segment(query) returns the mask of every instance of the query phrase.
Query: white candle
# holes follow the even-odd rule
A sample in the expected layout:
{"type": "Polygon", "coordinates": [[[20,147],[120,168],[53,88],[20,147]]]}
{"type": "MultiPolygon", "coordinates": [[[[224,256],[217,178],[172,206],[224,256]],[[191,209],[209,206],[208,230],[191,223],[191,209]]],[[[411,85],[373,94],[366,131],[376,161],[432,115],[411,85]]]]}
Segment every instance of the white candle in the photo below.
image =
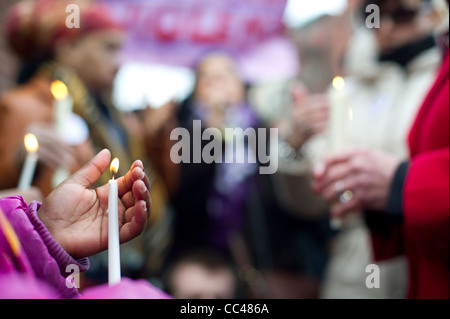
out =
{"type": "MultiPolygon", "coordinates": [[[[352,111],[348,106],[348,93],[345,89],[345,80],[341,77],[335,77],[332,84],[333,87],[329,94],[330,109],[329,136],[330,147],[331,151],[335,153],[343,150],[347,143],[350,123],[353,115],[352,111]]],[[[330,223],[331,228],[337,230],[341,229],[343,225],[343,220],[340,218],[334,217],[336,218],[331,218],[330,223]]]]}
{"type": "MultiPolygon", "coordinates": [[[[51,91],[55,99],[54,108],[54,122],[56,127],[57,133],[60,138],[64,138],[64,132],[67,128],[68,119],[69,119],[72,113],[73,107],[73,100],[70,95],[67,86],[61,81],[57,80],[51,83],[51,91]]],[[[57,168],[53,176],[53,182],[52,180],[53,187],[56,187],[70,176],[70,171],[64,168],[57,168]]]]}
{"type": "Polygon", "coordinates": [[[108,281],[110,286],[119,283],[121,279],[120,252],[120,247],[118,217],[118,184],[114,177],[118,170],[119,166],[119,161],[116,157],[111,164],[111,173],[113,174],[113,178],[108,183],[109,188],[108,199],[108,281]]]}
{"type": "Polygon", "coordinates": [[[329,126],[330,140],[330,146],[333,152],[337,152],[342,151],[346,144],[348,125],[348,116],[349,112],[348,103],[348,97],[347,92],[345,89],[345,80],[341,77],[336,77],[333,81],[333,87],[329,94],[330,110],[330,122],[329,126]]]}
{"type": "Polygon", "coordinates": [[[21,174],[19,181],[18,188],[20,190],[26,190],[30,188],[32,184],[38,160],[38,156],[37,151],[39,147],[38,142],[36,138],[33,134],[27,134],[24,139],[25,147],[27,151],[27,155],[25,161],[21,174]]]}
{"type": "Polygon", "coordinates": [[[69,93],[68,88],[62,81],[57,80],[51,83],[51,92],[55,99],[54,108],[54,120],[58,134],[61,138],[63,136],[65,128],[65,124],[67,120],[71,114],[73,109],[73,100],[69,93]]]}

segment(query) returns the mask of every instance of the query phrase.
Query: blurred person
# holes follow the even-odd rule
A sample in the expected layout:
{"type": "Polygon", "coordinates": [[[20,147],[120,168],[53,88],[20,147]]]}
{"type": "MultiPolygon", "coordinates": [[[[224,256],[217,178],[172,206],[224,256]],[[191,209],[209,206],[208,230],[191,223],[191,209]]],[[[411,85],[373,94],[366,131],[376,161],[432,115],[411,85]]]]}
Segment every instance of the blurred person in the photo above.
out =
{"type": "MultiPolygon", "coordinates": [[[[88,257],[107,248],[107,224],[108,186],[104,185],[95,189],[90,189],[109,165],[112,156],[108,150],[103,150],[81,169],[56,188],[42,203],[34,201],[27,205],[20,196],[0,198],[0,298],[17,299],[76,298],[170,298],[166,294],[143,281],[132,281],[124,277],[118,285],[110,287],[106,285],[86,290],[80,295],[73,277],[72,266],[84,272],[90,267],[88,257]]],[[[141,161],[135,161],[125,176],[118,179],[120,242],[126,242],[139,235],[144,229],[151,210],[150,185],[141,161]]]]}
{"type": "MultiPolygon", "coordinates": [[[[29,132],[35,134],[40,144],[38,152],[40,160],[33,185],[37,186],[45,196],[49,194],[53,187],[52,180],[55,168],[60,166],[73,170],[78,168],[86,162],[92,154],[90,141],[83,136],[80,145],[75,147],[70,147],[60,139],[53,126],[54,118],[53,105],[55,101],[50,91],[51,81],[61,77],[61,72],[55,69],[62,68],[63,63],[55,63],[50,67],[51,61],[56,58],[51,45],[61,44],[69,34],[61,35],[60,29],[66,28],[65,23],[60,27],[57,22],[50,30],[51,23],[48,14],[50,2],[46,1],[36,2],[21,2],[12,8],[8,15],[5,29],[7,38],[14,52],[23,59],[23,69],[21,73],[19,82],[24,84],[6,92],[0,97],[0,105],[2,138],[0,142],[0,149],[2,153],[0,166],[3,177],[0,188],[9,188],[17,186],[18,179],[25,154],[23,143],[23,136],[29,132]]],[[[54,9],[60,16],[65,18],[65,6],[54,9]]],[[[103,24],[94,30],[107,29],[111,27],[103,24]]],[[[59,57],[64,56],[65,55],[59,52],[59,57]]]]}
{"type": "MultiPolygon", "coordinates": [[[[380,2],[382,22],[379,29],[369,30],[363,25],[355,33],[350,43],[346,59],[347,82],[349,93],[349,107],[353,111],[352,131],[347,145],[360,146],[369,146],[386,151],[401,158],[407,158],[406,135],[425,95],[431,85],[440,60],[440,53],[435,41],[433,33],[438,23],[437,14],[433,6],[423,6],[422,1],[392,1],[380,2]]],[[[311,186],[313,168],[328,152],[329,135],[328,128],[328,99],[323,96],[309,94],[306,88],[297,85],[293,91],[294,107],[292,113],[292,120],[282,142],[285,156],[280,161],[280,173],[277,177],[283,201],[299,214],[311,218],[316,218],[327,212],[328,208],[325,202],[313,193],[311,186]]],[[[367,276],[366,267],[374,262],[371,254],[369,233],[360,212],[356,211],[347,218],[341,230],[332,241],[330,256],[321,291],[321,298],[404,298],[406,294],[406,265],[403,257],[377,264],[381,270],[381,288],[369,290],[364,283],[367,276]]]]}
{"type": "Polygon", "coordinates": [[[167,270],[165,276],[165,290],[173,297],[179,299],[237,299],[238,284],[237,277],[231,263],[229,262],[219,254],[213,251],[194,251],[188,253],[174,262],[167,270]]]}
{"type": "MultiPolygon", "coordinates": [[[[194,248],[213,248],[223,251],[227,251],[229,238],[232,232],[241,228],[244,218],[246,195],[249,191],[249,184],[256,173],[257,166],[252,164],[231,164],[181,163],[178,168],[179,180],[176,194],[173,201],[175,212],[175,225],[173,251],[175,255],[194,248]]],[[[215,52],[202,57],[195,69],[197,78],[194,90],[191,96],[176,109],[178,126],[188,129],[192,133],[194,120],[202,120],[202,131],[209,127],[215,127],[223,131],[227,127],[240,127],[244,129],[257,126],[257,118],[246,102],[245,87],[239,76],[235,62],[226,53],[215,52]]]]}
{"type": "MultiPolygon", "coordinates": [[[[179,165],[179,180],[176,195],[173,202],[176,212],[174,249],[190,249],[194,246],[212,246],[223,250],[227,245],[227,237],[230,231],[237,227],[242,221],[243,215],[243,207],[245,200],[243,191],[247,189],[248,180],[256,171],[256,167],[244,169],[247,164],[238,165],[230,164],[219,165],[200,163],[183,164],[179,165]],[[210,206],[219,204],[223,201],[217,212],[210,206]],[[239,170],[239,174],[229,174],[233,170],[239,170]],[[225,209],[232,213],[225,213],[225,209]]],[[[245,88],[238,75],[234,62],[226,54],[214,53],[200,60],[196,69],[197,79],[193,94],[178,108],[177,121],[179,126],[186,128],[192,133],[194,120],[198,119],[202,121],[202,130],[208,127],[215,127],[223,130],[226,126],[247,128],[256,125],[256,117],[249,107],[245,102],[245,88]]]]}
{"type": "MultiPolygon", "coordinates": [[[[223,157],[220,163],[194,163],[190,154],[191,163],[180,163],[177,169],[178,181],[176,193],[171,202],[174,210],[174,237],[166,262],[168,266],[186,253],[198,249],[213,250],[232,260],[240,272],[245,283],[248,294],[252,297],[259,296],[266,298],[277,291],[277,296],[293,297],[311,295],[310,282],[305,283],[298,275],[297,268],[293,269],[291,261],[293,255],[289,244],[291,238],[286,231],[290,226],[280,222],[280,208],[274,196],[274,192],[270,177],[258,174],[259,164],[248,161],[244,163],[226,163],[223,157]],[[274,274],[280,270],[285,270],[282,277],[274,274]],[[286,282],[299,284],[294,287],[286,282]]],[[[235,61],[228,53],[214,51],[203,55],[195,66],[196,82],[192,95],[175,108],[177,126],[187,129],[190,134],[190,150],[193,150],[193,143],[201,143],[202,150],[209,141],[195,141],[194,120],[201,120],[201,134],[208,128],[216,128],[222,133],[228,128],[255,129],[265,126],[248,102],[246,86],[240,75],[235,61]]],[[[244,151],[251,156],[256,156],[258,151],[245,142],[244,151]]],[[[219,138],[216,142],[224,149],[234,141],[219,138]]]]}
{"type": "MultiPolygon", "coordinates": [[[[366,219],[371,231],[373,252],[377,263],[405,254],[408,262],[408,298],[435,298],[449,299],[449,133],[449,37],[448,28],[438,40],[443,52],[443,61],[435,82],[424,101],[409,134],[409,160],[378,150],[369,148],[352,150],[329,156],[315,171],[315,188],[328,202],[336,203],[330,214],[336,216],[343,216],[355,210],[366,210],[366,219]],[[353,190],[354,196],[350,201],[343,203],[337,201],[338,194],[333,189],[338,182],[346,189],[353,190]]],[[[389,46],[391,38],[400,37],[401,34],[386,35],[385,45],[389,46]]],[[[395,8],[394,1],[386,1],[390,10],[395,8]]],[[[393,17],[392,11],[388,11],[383,15],[393,17]]],[[[411,90],[404,93],[409,95],[411,90]]],[[[408,33],[405,28],[403,34],[408,33]]]]}
{"type": "MultiPolygon", "coordinates": [[[[104,6],[89,1],[39,0],[37,1],[21,1],[10,10],[7,21],[6,30],[7,37],[14,52],[23,59],[23,67],[19,78],[20,86],[7,92],[0,97],[0,171],[2,175],[1,188],[11,188],[16,186],[24,156],[23,137],[26,132],[31,131],[35,133],[41,146],[38,151],[40,160],[33,185],[39,188],[44,196],[48,195],[53,187],[51,181],[55,168],[61,166],[74,170],[86,162],[96,150],[107,148],[120,160],[119,174],[123,174],[126,167],[130,166],[134,159],[143,158],[153,184],[154,214],[149,224],[154,224],[164,218],[164,212],[167,195],[165,184],[158,174],[158,168],[151,164],[158,161],[149,160],[145,142],[146,133],[141,121],[129,115],[126,119],[116,108],[111,101],[111,95],[114,79],[120,66],[119,56],[125,35],[122,27],[113,20],[104,6]],[[54,120],[54,99],[50,91],[51,82],[57,78],[66,84],[73,101],[73,110],[84,122],[84,129],[78,128],[70,133],[87,132],[84,143],[76,147],[70,147],[59,138],[51,124],[54,120]],[[66,11],[67,4],[77,4],[80,9],[80,28],[68,28],[65,23],[69,15],[66,11]]],[[[130,270],[130,275],[141,272],[145,265],[144,248],[140,238],[124,246],[124,271],[130,270]]],[[[97,280],[105,281],[106,277],[100,275],[106,273],[106,257],[92,258],[91,273],[98,273],[97,280]]],[[[111,177],[107,171],[97,183],[104,184],[111,177]]]]}
{"type": "Polygon", "coordinates": [[[299,170],[311,171],[309,160],[301,160],[304,154],[302,146],[319,134],[323,133],[328,125],[328,98],[326,92],[335,74],[342,74],[342,62],[345,51],[353,32],[351,22],[352,8],[359,7],[360,0],[349,2],[348,9],[340,16],[322,15],[300,27],[289,31],[290,37],[297,46],[301,69],[296,78],[276,85],[272,83],[259,84],[250,88],[250,96],[258,111],[263,114],[272,125],[279,128],[280,137],[279,150],[280,158],[278,173],[273,176],[275,192],[280,205],[287,214],[279,216],[293,235],[285,244],[293,246],[296,251],[295,263],[301,265],[302,269],[319,283],[323,277],[328,254],[328,245],[334,233],[329,227],[328,215],[316,213],[325,212],[327,208],[326,203],[311,189],[307,173],[303,182],[299,182],[299,170]],[[299,193],[307,200],[298,201],[299,193]]]}

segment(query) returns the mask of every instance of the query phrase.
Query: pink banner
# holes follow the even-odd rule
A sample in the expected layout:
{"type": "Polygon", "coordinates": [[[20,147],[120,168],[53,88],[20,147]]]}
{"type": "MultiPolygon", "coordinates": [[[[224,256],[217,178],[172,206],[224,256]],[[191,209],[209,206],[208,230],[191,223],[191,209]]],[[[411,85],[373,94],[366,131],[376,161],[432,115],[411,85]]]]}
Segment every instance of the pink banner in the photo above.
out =
{"type": "MultiPolygon", "coordinates": [[[[260,48],[267,48],[268,44],[284,42],[279,48],[280,53],[279,58],[286,58],[286,54],[293,55],[286,52],[287,44],[283,34],[285,28],[282,20],[287,0],[114,0],[98,0],[106,4],[116,19],[126,27],[128,34],[128,39],[125,49],[125,59],[135,61],[143,61],[185,66],[192,66],[199,57],[206,52],[214,50],[226,50],[237,58],[241,63],[245,64],[245,57],[251,56],[255,57],[254,51],[260,48]]],[[[276,49],[271,48],[269,54],[273,59],[276,49]]],[[[258,75],[245,75],[251,78],[258,75]]],[[[268,64],[274,61],[263,61],[268,64]]],[[[267,53],[260,52],[267,57],[267,53]]]]}

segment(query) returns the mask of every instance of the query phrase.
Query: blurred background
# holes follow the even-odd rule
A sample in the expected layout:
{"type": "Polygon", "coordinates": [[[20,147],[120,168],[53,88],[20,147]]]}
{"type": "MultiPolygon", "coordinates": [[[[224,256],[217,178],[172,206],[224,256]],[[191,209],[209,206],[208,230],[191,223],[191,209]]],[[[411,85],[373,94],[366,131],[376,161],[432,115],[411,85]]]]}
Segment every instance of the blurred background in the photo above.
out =
{"type": "MultiPolygon", "coordinates": [[[[177,34],[171,42],[171,46],[189,46],[193,52],[187,58],[184,50],[165,48],[167,41],[158,37],[153,31],[146,35],[146,41],[154,41],[149,50],[154,46],[159,47],[159,52],[150,54],[146,48],[139,44],[138,35],[130,40],[124,54],[124,63],[116,79],[114,95],[118,107],[125,112],[144,108],[148,105],[159,107],[173,98],[180,100],[186,98],[193,87],[195,79],[192,67],[198,55],[209,50],[220,49],[227,49],[227,43],[221,39],[210,38],[201,42],[200,48],[196,48],[196,43],[185,44],[195,39],[186,40],[182,34],[177,34]],[[169,58],[165,57],[165,50],[174,52],[169,58]]],[[[300,66],[296,49],[295,32],[318,17],[325,15],[338,16],[347,8],[347,0],[323,0],[312,3],[300,0],[274,1],[277,10],[262,7],[259,13],[254,16],[262,22],[269,11],[274,22],[279,28],[275,33],[269,34],[273,39],[262,39],[255,45],[247,45],[236,53],[243,58],[242,63],[250,68],[248,76],[252,83],[280,82],[289,80],[296,76],[300,66]],[[274,59],[285,67],[279,66],[274,74],[268,69],[274,59]],[[253,65],[247,60],[257,60],[253,65]],[[281,25],[285,26],[284,30],[280,29],[281,25]],[[265,52],[260,52],[261,46],[265,52]]],[[[131,22],[129,27],[132,34],[146,32],[148,27],[156,28],[155,23],[151,26],[136,23],[131,13],[123,9],[140,3],[142,16],[148,14],[153,18],[155,8],[165,8],[170,7],[172,16],[167,16],[168,23],[160,20],[161,27],[170,28],[170,18],[177,19],[181,15],[186,19],[192,19],[184,14],[199,6],[197,1],[102,1],[108,4],[115,15],[122,22],[131,22]]],[[[12,87],[19,67],[17,60],[7,47],[4,36],[0,40],[0,93],[12,87]]],[[[200,10],[201,27],[208,29],[208,23],[213,23],[214,15],[222,15],[225,1],[204,1],[200,10]]],[[[0,21],[3,22],[10,7],[18,1],[10,0],[3,0],[0,5],[0,21]]],[[[251,10],[257,8],[260,4],[254,0],[251,5],[240,13],[236,11],[235,15],[246,14],[249,19],[253,18],[251,10]]],[[[189,20],[185,20],[173,28],[179,29],[190,25],[189,20]]],[[[229,49],[236,50],[238,45],[232,40],[229,49]]],[[[238,31],[224,28],[217,33],[238,31]]],[[[249,6],[242,1],[242,7],[249,6]]],[[[1,23],[2,30],[6,23],[1,23]]],[[[335,38],[336,43],[342,42],[335,38]]],[[[265,37],[261,33],[258,37],[265,37]]]]}
{"type": "MultiPolygon", "coordinates": [[[[5,117],[0,119],[0,192],[16,187],[24,156],[23,132],[35,132],[42,145],[39,150],[39,163],[33,184],[41,193],[40,200],[49,194],[55,185],[56,172],[63,166],[73,172],[106,146],[120,159],[122,176],[134,159],[142,159],[152,183],[152,215],[142,236],[121,246],[123,276],[144,278],[178,298],[406,298],[406,263],[402,257],[382,265],[382,290],[369,290],[365,285],[365,267],[373,262],[368,231],[360,211],[341,228],[333,228],[328,215],[329,207],[312,189],[312,169],[332,148],[331,105],[338,103],[344,117],[340,127],[347,130],[341,144],[376,148],[407,159],[406,137],[420,105],[433,82],[442,55],[435,36],[448,28],[448,10],[444,0],[376,0],[383,8],[385,24],[379,29],[369,29],[366,23],[365,0],[73,0],[84,5],[80,32],[68,30],[64,22],[68,14],[52,0],[0,1],[0,111],[5,117]],[[279,128],[279,141],[278,172],[272,176],[258,174],[259,163],[174,163],[170,156],[174,141],[170,139],[171,130],[180,126],[192,133],[194,120],[202,120],[202,128],[279,128]],[[65,134],[55,134],[55,103],[69,103],[77,117],[72,126],[57,123],[63,130],[74,126],[68,142],[65,134]],[[67,84],[70,97],[61,102],[49,91],[54,79],[67,84]],[[332,82],[337,76],[345,78],[345,89],[341,98],[333,96],[332,82]],[[9,14],[10,9],[19,2],[25,4],[9,14]]],[[[90,258],[91,268],[83,277],[82,288],[107,282],[107,255],[105,251],[90,258]]],[[[245,151],[254,156],[259,152],[245,142],[245,151]]],[[[224,146],[231,141],[219,138],[218,144],[224,146]]],[[[104,174],[101,184],[110,177],[104,174]]]]}

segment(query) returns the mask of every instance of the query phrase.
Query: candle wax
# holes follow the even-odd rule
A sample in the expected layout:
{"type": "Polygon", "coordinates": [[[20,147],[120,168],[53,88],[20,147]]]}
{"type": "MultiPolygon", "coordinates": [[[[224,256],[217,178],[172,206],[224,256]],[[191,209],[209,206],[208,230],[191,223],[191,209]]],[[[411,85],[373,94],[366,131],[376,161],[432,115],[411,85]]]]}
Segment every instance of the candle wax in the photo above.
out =
{"type": "Polygon", "coordinates": [[[38,160],[38,154],[35,152],[31,153],[28,153],[26,157],[25,161],[19,181],[18,188],[20,190],[26,190],[30,188],[32,184],[38,160]]]}
{"type": "Polygon", "coordinates": [[[117,180],[109,180],[108,215],[108,279],[109,285],[113,285],[119,283],[121,278],[120,257],[120,243],[119,236],[118,213],[118,185],[117,180]]]}

